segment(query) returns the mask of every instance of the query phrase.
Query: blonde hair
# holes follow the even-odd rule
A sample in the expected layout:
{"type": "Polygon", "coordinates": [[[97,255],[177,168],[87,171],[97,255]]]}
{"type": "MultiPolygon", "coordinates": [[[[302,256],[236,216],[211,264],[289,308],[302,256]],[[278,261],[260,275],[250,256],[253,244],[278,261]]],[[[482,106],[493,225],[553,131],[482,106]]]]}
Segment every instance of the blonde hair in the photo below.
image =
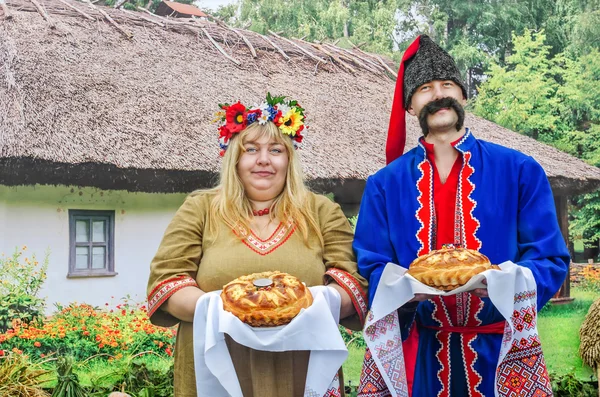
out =
{"type": "Polygon", "coordinates": [[[252,218],[252,207],[247,197],[241,180],[237,171],[237,165],[241,156],[245,152],[244,143],[266,137],[285,146],[289,159],[284,187],[280,194],[276,197],[271,206],[269,216],[273,218],[277,218],[283,222],[292,221],[307,245],[310,228],[315,232],[322,246],[324,244],[322,235],[310,208],[309,191],[303,180],[303,174],[299,157],[294,148],[290,138],[283,135],[277,126],[272,122],[268,122],[264,125],[254,123],[233,137],[224,156],[220,176],[219,184],[208,192],[214,195],[211,201],[209,219],[209,229],[218,225],[217,220],[221,220],[243,239],[250,233],[250,225],[252,218]]]}

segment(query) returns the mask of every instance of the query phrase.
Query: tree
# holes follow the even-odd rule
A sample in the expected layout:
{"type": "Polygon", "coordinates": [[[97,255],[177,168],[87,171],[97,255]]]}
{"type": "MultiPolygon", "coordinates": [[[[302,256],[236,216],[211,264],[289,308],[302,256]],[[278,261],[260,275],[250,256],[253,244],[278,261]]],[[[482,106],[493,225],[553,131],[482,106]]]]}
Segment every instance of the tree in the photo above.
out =
{"type": "Polygon", "coordinates": [[[556,94],[559,86],[556,80],[557,71],[554,62],[548,59],[550,47],[544,44],[545,36],[544,32],[533,33],[527,29],[522,36],[513,35],[514,52],[506,58],[505,68],[496,63],[492,63],[487,80],[480,86],[479,93],[473,105],[473,112],[512,130],[517,131],[536,139],[552,144],[561,139],[565,130],[565,125],[559,117],[559,104],[556,94]]]}
{"type": "Polygon", "coordinates": [[[335,0],[331,1],[309,0],[299,0],[292,3],[283,2],[279,0],[241,0],[240,17],[238,24],[242,25],[252,22],[250,29],[265,35],[269,30],[281,33],[288,37],[304,38],[309,41],[332,41],[343,38],[357,45],[367,51],[391,55],[395,45],[393,32],[396,28],[395,14],[396,10],[396,0],[335,0]]]}
{"type": "MultiPolygon", "coordinates": [[[[551,46],[545,44],[545,32],[533,33],[527,30],[522,36],[513,36],[513,53],[506,58],[506,67],[493,62],[488,73],[488,78],[480,87],[479,96],[470,104],[476,114],[511,129],[547,143],[572,154],[595,166],[600,166],[600,53],[595,48],[587,54],[576,58],[570,50],[552,57],[551,46]]],[[[596,243],[600,238],[600,191],[572,198],[570,232],[572,236],[583,236],[586,244],[596,243]]]]}

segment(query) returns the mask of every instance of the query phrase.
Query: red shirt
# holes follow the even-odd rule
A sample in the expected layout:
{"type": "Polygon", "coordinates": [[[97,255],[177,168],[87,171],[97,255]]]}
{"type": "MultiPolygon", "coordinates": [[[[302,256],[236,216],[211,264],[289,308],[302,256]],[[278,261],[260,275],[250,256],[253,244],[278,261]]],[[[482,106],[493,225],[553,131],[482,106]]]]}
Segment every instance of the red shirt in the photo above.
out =
{"type": "MultiPolygon", "coordinates": [[[[422,142],[426,150],[427,156],[433,167],[434,177],[434,186],[433,190],[436,222],[436,243],[435,249],[441,249],[444,244],[454,244],[454,226],[455,218],[457,193],[459,177],[463,162],[462,152],[460,153],[453,165],[450,173],[445,183],[442,183],[435,162],[434,149],[434,145],[423,141],[422,142]]],[[[455,145],[461,138],[451,145],[455,145]]]]}

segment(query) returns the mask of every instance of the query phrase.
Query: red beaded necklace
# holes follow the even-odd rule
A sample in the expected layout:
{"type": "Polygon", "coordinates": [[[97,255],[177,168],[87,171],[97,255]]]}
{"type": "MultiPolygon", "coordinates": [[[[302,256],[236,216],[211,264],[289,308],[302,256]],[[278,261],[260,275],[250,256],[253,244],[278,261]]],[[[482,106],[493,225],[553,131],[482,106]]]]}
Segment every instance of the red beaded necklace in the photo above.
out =
{"type": "Polygon", "coordinates": [[[270,212],[269,208],[266,208],[262,210],[254,210],[252,211],[254,216],[261,216],[269,214],[270,212]]]}

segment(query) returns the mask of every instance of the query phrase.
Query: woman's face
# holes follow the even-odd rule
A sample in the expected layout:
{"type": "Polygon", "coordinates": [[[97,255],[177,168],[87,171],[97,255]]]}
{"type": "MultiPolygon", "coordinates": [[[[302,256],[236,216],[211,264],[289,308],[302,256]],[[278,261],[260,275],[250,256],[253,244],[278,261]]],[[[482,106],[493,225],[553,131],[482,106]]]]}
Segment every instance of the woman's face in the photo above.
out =
{"type": "Polygon", "coordinates": [[[267,135],[262,135],[264,136],[252,139],[252,137],[243,144],[245,150],[240,157],[237,166],[237,171],[245,190],[247,196],[250,200],[265,201],[273,199],[279,195],[284,188],[289,160],[288,154],[285,146],[272,139],[267,135]]]}

